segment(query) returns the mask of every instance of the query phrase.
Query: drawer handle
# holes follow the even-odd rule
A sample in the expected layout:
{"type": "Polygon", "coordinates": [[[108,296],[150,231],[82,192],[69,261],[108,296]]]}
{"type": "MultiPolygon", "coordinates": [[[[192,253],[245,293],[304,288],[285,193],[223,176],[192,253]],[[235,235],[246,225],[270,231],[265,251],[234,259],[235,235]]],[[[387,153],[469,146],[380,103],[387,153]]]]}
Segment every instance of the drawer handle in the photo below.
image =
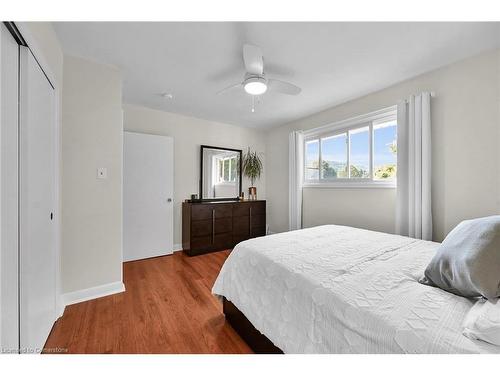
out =
{"type": "Polygon", "coordinates": [[[215,209],[212,209],[212,244],[214,244],[215,240],[215,209]]]}
{"type": "Polygon", "coordinates": [[[252,207],[250,207],[249,210],[249,235],[252,236],[252,207]]]}

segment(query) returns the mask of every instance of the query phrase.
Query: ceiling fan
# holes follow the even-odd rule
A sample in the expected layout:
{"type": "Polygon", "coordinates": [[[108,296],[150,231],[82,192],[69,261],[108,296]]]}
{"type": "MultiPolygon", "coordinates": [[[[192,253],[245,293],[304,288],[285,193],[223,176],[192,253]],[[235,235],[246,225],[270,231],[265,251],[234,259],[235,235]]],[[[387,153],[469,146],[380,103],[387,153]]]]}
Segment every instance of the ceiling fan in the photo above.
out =
{"type": "Polygon", "coordinates": [[[234,89],[243,88],[245,92],[253,96],[258,96],[263,94],[268,90],[274,92],[290,95],[297,95],[301,92],[301,88],[293,84],[283,81],[275,79],[267,78],[264,72],[264,64],[262,52],[260,47],[254,45],[246,44],[243,47],[243,58],[246,71],[242,82],[237,83],[227,87],[217,92],[218,95],[234,89]]]}

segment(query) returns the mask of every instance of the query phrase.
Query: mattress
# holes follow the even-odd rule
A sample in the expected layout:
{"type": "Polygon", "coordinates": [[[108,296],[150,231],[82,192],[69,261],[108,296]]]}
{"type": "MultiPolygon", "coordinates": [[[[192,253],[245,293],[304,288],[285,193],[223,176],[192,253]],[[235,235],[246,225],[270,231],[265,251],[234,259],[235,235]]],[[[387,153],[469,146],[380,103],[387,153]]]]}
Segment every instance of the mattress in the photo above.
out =
{"type": "Polygon", "coordinates": [[[500,347],[469,339],[462,335],[462,322],[475,301],[417,283],[439,244],[405,237],[342,226],[328,225],[251,239],[238,244],[225,262],[213,287],[212,293],[227,298],[244,314],[255,327],[285,353],[500,353],[500,347]]]}

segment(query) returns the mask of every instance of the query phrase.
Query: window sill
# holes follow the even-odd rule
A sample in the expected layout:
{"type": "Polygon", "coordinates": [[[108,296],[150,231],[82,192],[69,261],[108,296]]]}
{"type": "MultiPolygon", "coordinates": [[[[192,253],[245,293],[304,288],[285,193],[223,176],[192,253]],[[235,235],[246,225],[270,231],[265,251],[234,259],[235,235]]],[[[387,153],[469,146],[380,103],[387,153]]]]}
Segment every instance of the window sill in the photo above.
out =
{"type": "Polygon", "coordinates": [[[387,182],[382,182],[368,181],[364,182],[352,181],[347,181],[345,182],[320,182],[316,183],[310,182],[306,182],[303,184],[303,188],[309,188],[332,189],[396,189],[397,186],[395,181],[387,182]]]}

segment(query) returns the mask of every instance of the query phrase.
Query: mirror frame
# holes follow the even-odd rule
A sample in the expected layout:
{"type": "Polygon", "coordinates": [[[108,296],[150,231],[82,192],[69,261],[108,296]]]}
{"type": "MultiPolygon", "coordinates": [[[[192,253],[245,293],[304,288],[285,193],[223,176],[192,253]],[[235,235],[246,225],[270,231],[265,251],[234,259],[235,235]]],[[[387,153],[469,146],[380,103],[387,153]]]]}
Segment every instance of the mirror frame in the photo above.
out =
{"type": "Polygon", "coordinates": [[[230,148],[213,146],[205,145],[200,145],[200,167],[199,174],[200,172],[199,185],[199,198],[197,201],[203,202],[218,201],[238,201],[242,190],[242,149],[234,149],[230,148]],[[203,155],[204,149],[214,149],[218,150],[231,151],[239,153],[239,175],[238,192],[238,196],[231,198],[230,197],[226,198],[203,198],[202,191],[203,193],[203,155]]]}

